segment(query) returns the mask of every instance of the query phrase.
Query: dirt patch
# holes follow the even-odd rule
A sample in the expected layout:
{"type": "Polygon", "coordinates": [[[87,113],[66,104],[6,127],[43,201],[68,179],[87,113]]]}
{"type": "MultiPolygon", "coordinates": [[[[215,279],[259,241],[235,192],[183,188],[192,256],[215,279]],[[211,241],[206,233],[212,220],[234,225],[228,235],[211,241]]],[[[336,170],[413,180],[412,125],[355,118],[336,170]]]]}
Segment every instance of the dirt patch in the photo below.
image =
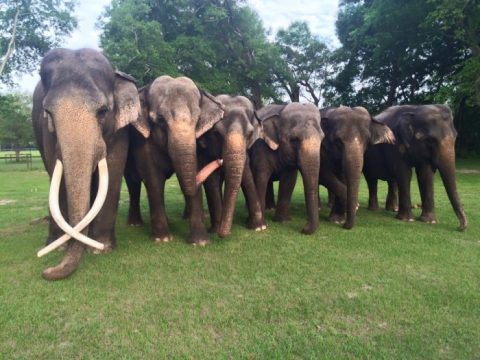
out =
{"type": "Polygon", "coordinates": [[[456,173],[467,174],[480,174],[480,170],[476,169],[473,169],[463,168],[461,169],[457,169],[456,173]]]}
{"type": "Polygon", "coordinates": [[[5,205],[11,204],[17,202],[17,200],[7,199],[0,199],[0,206],[5,205]]]}

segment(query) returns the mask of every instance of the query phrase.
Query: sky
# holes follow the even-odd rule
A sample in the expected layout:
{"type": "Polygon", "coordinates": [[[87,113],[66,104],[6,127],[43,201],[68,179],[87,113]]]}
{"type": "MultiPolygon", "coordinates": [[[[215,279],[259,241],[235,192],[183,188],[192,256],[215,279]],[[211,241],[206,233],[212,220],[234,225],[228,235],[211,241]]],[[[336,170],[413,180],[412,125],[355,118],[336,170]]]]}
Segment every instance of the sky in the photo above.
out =
{"type": "MultiPolygon", "coordinates": [[[[329,45],[333,47],[338,47],[339,43],[335,33],[335,21],[337,16],[338,0],[298,0],[294,1],[290,0],[248,0],[249,5],[256,10],[263,22],[266,29],[271,31],[271,37],[281,28],[286,28],[291,22],[299,20],[307,22],[313,34],[317,36],[329,45]]],[[[78,28],[64,41],[63,47],[75,49],[85,47],[89,47],[99,49],[99,36],[101,31],[95,28],[95,23],[105,7],[110,3],[110,0],[82,0],[78,2],[75,14],[78,21],[78,28]]],[[[18,79],[19,91],[32,92],[39,78],[37,73],[25,75],[18,79]]]]}

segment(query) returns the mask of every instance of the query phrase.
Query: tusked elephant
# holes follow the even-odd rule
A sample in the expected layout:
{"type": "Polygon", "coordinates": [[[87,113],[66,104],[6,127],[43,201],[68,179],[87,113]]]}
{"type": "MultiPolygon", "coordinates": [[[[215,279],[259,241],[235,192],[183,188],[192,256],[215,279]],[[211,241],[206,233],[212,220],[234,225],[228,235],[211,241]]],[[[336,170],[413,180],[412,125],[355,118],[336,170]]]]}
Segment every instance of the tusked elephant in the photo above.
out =
{"type": "Polygon", "coordinates": [[[249,161],[248,150],[262,135],[261,124],[257,118],[253,105],[245,96],[239,96],[221,95],[214,98],[223,105],[225,112],[222,120],[218,122],[198,140],[199,157],[203,166],[218,158],[223,158],[223,167],[215,171],[204,183],[210,215],[211,225],[211,231],[217,232],[220,237],[224,237],[228,235],[231,229],[237,196],[241,186],[245,197],[249,212],[247,227],[260,231],[266,228],[249,161]],[[222,186],[225,182],[224,194],[222,198],[222,186]]]}
{"type": "Polygon", "coordinates": [[[279,185],[278,198],[274,219],[278,221],[285,221],[289,219],[288,209],[295,183],[298,169],[302,173],[308,220],[302,231],[305,235],[314,233],[318,225],[318,183],[320,164],[320,147],[324,134],[320,126],[320,115],[317,107],[312,104],[291,103],[287,105],[269,105],[257,111],[257,116],[261,119],[265,138],[254,143],[250,150],[251,165],[263,214],[265,210],[265,202],[268,183],[271,178],[280,181],[279,185]]]}
{"type": "Polygon", "coordinates": [[[49,205],[51,214],[47,247],[37,254],[41,256],[68,241],[72,237],[78,241],[70,240],[65,257],[58,266],[46,269],[42,274],[45,279],[52,280],[65,278],[75,271],[82,257],[85,243],[103,251],[111,250],[115,245],[114,229],[121,183],[128,149],[128,134],[125,126],[132,123],[144,133],[137,120],[140,110],[140,104],[137,89],[132,78],[125,74],[114,71],[108,61],[100,52],[90,49],[71,50],[65,49],[55,49],[48,52],[41,62],[40,73],[41,80],[36,87],[33,96],[32,120],[36,139],[45,167],[51,178],[49,205]]]}
{"type": "Polygon", "coordinates": [[[205,91],[199,89],[192,80],[186,77],[173,78],[169,76],[160,76],[149,85],[141,89],[139,93],[142,110],[139,122],[150,131],[150,136],[145,139],[135,128],[130,131],[131,142],[129,160],[125,172],[130,195],[129,221],[133,224],[137,224],[141,218],[139,211],[139,200],[141,180],[146,186],[150,210],[152,238],[155,242],[167,242],[171,240],[165,208],[164,195],[165,181],[175,173],[186,201],[190,230],[188,241],[196,245],[206,245],[209,240],[203,221],[202,196],[200,184],[206,176],[217,168],[220,163],[202,172],[202,181],[197,174],[198,161],[197,156],[197,139],[210,129],[222,118],[224,111],[221,103],[205,91]]]}
{"type": "Polygon", "coordinates": [[[398,141],[393,145],[380,144],[369,148],[365,155],[364,173],[369,187],[369,200],[370,208],[378,208],[376,189],[377,179],[387,180],[390,186],[387,204],[389,208],[394,208],[396,204],[395,200],[396,196],[394,186],[398,186],[398,219],[412,221],[413,217],[411,209],[410,185],[413,166],[416,172],[422,203],[421,221],[432,223],[437,222],[434,206],[434,196],[433,187],[434,173],[438,169],[451,204],[459,221],[459,230],[464,230],[467,226],[468,222],[456,188],[455,143],[457,133],[454,127],[452,113],[449,107],[445,105],[403,105],[391,107],[376,116],[375,119],[389,126],[398,141]]]}
{"type": "Polygon", "coordinates": [[[359,184],[362,173],[364,154],[368,144],[393,143],[395,138],[391,130],[384,124],[373,119],[364,107],[350,107],[342,106],[337,108],[325,108],[320,110],[321,116],[321,125],[325,135],[321,148],[321,165],[319,180],[335,197],[330,216],[330,220],[336,222],[342,222],[345,217],[346,210],[346,220],[343,227],[350,230],[354,225],[358,199],[359,184]]]}

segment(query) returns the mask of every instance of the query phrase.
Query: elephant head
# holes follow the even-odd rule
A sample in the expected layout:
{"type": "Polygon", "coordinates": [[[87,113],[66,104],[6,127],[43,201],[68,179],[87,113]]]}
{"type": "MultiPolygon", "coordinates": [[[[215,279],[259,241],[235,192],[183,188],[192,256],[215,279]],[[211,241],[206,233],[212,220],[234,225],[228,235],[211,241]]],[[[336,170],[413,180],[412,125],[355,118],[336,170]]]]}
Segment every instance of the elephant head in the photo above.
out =
{"type": "MultiPolygon", "coordinates": [[[[91,197],[92,175],[98,167],[101,176],[98,197],[105,197],[108,185],[108,170],[106,164],[108,144],[119,129],[130,123],[136,124],[140,109],[140,105],[137,90],[132,78],[122,73],[114,71],[106,58],[97,51],[89,49],[72,50],[56,49],[47,53],[42,61],[40,71],[41,80],[35,89],[32,115],[39,145],[47,150],[42,155],[52,179],[50,198],[50,206],[52,217],[67,234],[57,241],[67,241],[70,236],[93,245],[102,245],[87,237],[87,225],[102,206],[102,200],[96,200],[93,208],[89,212],[91,197]],[[62,172],[64,176],[66,192],[68,216],[68,224],[59,211],[58,194],[62,172]],[[43,147],[51,138],[56,143],[49,147],[43,147]]],[[[57,266],[43,271],[43,277],[50,280],[67,277],[75,270],[82,256],[84,245],[78,241],[72,241],[62,262],[57,266]]]]}
{"type": "Polygon", "coordinates": [[[320,115],[317,107],[312,104],[291,103],[287,105],[269,105],[261,109],[257,113],[262,122],[264,140],[272,151],[277,151],[283,165],[289,167],[296,167],[300,170],[303,180],[308,217],[308,221],[302,232],[310,234],[315,231],[318,225],[318,184],[320,164],[320,147],[324,134],[320,126],[320,115]]]}
{"type": "Polygon", "coordinates": [[[467,225],[467,219],[460,201],[456,186],[455,143],[457,135],[453,122],[453,116],[449,107],[445,105],[403,105],[390,108],[375,117],[379,120],[387,124],[395,134],[398,140],[397,146],[400,152],[408,163],[413,166],[421,164],[430,164],[433,170],[438,169],[451,204],[460,223],[459,229],[464,230],[467,225]]]}
{"type": "Polygon", "coordinates": [[[248,166],[247,155],[247,151],[255,141],[262,136],[262,131],[261,124],[257,117],[252,103],[244,96],[219,95],[215,99],[223,105],[225,112],[221,121],[217,122],[210,131],[205,134],[199,141],[201,147],[209,152],[209,157],[218,158],[223,158],[223,162],[225,177],[225,187],[223,199],[221,220],[218,232],[219,236],[223,237],[229,234],[231,229],[237,196],[239,191],[245,166],[248,166]]]}
{"type": "Polygon", "coordinates": [[[197,169],[196,140],[222,118],[224,110],[221,104],[211,95],[207,92],[198,88],[192,80],[186,77],[173,78],[169,76],[159,76],[151,84],[140,91],[140,98],[142,106],[141,122],[146,128],[151,129],[153,141],[166,148],[177,176],[184,195],[192,197],[197,193],[198,185],[196,177],[197,169]]]}
{"type": "Polygon", "coordinates": [[[347,194],[346,193],[347,217],[344,228],[348,229],[353,228],[358,199],[359,184],[363,166],[364,153],[368,144],[393,143],[395,138],[391,130],[386,125],[379,122],[372,118],[366,109],[362,107],[355,107],[353,108],[342,106],[337,108],[326,108],[321,110],[321,126],[325,133],[325,138],[322,144],[326,154],[335,163],[341,164],[340,171],[345,175],[347,194]]]}

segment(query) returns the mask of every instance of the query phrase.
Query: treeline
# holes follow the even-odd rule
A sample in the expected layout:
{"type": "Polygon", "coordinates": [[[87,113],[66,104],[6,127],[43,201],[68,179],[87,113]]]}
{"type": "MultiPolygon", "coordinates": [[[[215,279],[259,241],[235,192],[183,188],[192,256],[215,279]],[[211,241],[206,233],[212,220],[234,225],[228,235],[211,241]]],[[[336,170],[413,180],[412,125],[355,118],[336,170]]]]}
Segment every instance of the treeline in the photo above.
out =
{"type": "MultiPolygon", "coordinates": [[[[186,75],[214,94],[226,93],[247,95],[257,107],[270,102],[309,100],[320,106],[363,105],[373,114],[395,104],[448,103],[454,110],[456,127],[459,133],[457,144],[460,152],[480,154],[480,1],[474,0],[340,0],[336,30],[341,46],[333,49],[312,33],[305,22],[296,22],[274,34],[268,34],[258,14],[243,0],[113,0],[98,22],[101,32],[101,47],[116,67],[135,76],[142,86],[161,74],[186,75]]],[[[5,7],[0,9],[0,22],[5,26],[0,35],[1,64],[0,81],[12,84],[12,73],[32,71],[48,48],[59,45],[61,39],[72,31],[76,23],[72,16],[73,2],[66,0],[33,0],[26,2],[7,0],[5,7]]]]}
{"type": "Polygon", "coordinates": [[[158,0],[114,0],[101,19],[101,46],[111,60],[117,67],[134,75],[142,86],[161,74],[188,76],[213,93],[235,93],[248,95],[258,108],[267,102],[279,102],[286,99],[298,101],[305,97],[319,106],[362,105],[374,113],[394,104],[448,102],[456,114],[456,126],[460,133],[458,144],[462,152],[480,151],[479,87],[480,83],[480,3],[474,0],[344,0],[340,2],[336,30],[342,46],[333,50],[311,32],[305,22],[297,22],[269,37],[259,16],[244,0],[158,0]]]}

